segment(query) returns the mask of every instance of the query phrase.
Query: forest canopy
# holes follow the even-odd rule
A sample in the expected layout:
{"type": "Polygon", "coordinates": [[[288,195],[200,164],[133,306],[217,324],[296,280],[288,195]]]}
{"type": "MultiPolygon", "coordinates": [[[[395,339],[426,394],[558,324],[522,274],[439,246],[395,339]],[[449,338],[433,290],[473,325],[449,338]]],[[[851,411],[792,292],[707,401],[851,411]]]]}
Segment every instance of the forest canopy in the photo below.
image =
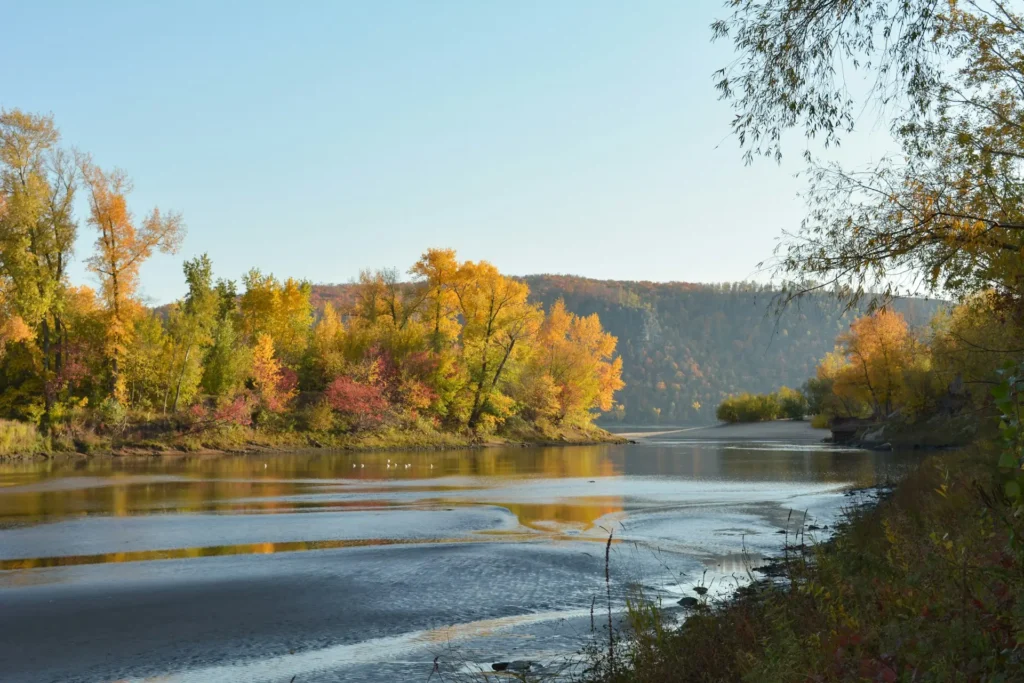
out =
{"type": "Polygon", "coordinates": [[[489,433],[512,421],[587,426],[598,412],[613,409],[615,392],[623,387],[615,337],[605,332],[597,315],[576,316],[560,300],[543,307],[531,299],[527,283],[504,275],[488,261],[460,261],[451,249],[430,249],[404,273],[394,270],[362,271],[345,306],[314,305],[311,283],[252,270],[236,281],[216,277],[207,254],[184,261],[185,298],[161,309],[146,308],[138,294],[140,269],[154,252],[175,253],[186,230],[180,214],[158,209],[137,215],[130,206],[131,181],[122,169],[101,169],[86,153],[65,151],[52,118],[12,110],[0,112],[0,417],[32,423],[67,446],[92,433],[112,432],[143,423],[186,424],[188,429],[238,427],[348,434],[383,428],[489,433]],[[67,269],[82,220],[96,235],[94,251],[84,259],[99,286],[97,290],[70,282],[67,269]],[[88,215],[74,215],[74,199],[81,193],[87,201],[88,215]]]}

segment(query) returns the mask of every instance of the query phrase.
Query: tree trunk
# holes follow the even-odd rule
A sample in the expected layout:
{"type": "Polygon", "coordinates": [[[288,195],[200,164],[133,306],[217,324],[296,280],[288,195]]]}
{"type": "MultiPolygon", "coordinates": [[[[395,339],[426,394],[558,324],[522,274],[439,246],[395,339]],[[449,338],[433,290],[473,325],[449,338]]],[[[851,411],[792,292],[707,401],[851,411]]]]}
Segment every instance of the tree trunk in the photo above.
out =
{"type": "Polygon", "coordinates": [[[180,394],[182,384],[184,375],[185,374],[192,347],[191,343],[186,349],[181,369],[179,373],[178,380],[176,384],[175,394],[172,406],[172,412],[177,413],[180,394]]]}

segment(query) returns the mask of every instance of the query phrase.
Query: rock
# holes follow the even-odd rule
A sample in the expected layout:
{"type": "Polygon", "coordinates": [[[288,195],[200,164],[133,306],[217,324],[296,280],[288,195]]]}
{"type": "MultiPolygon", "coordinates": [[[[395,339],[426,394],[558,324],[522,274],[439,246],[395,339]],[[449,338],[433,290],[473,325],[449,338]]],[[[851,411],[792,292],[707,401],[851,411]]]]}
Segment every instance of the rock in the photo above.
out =
{"type": "Polygon", "coordinates": [[[521,672],[530,670],[532,666],[532,662],[523,660],[516,660],[509,663],[508,668],[509,671],[516,671],[521,672]]]}
{"type": "Polygon", "coordinates": [[[777,530],[776,534],[786,534],[787,532],[787,530],[783,529],[777,530]]]}
{"type": "Polygon", "coordinates": [[[510,662],[497,662],[492,664],[492,669],[495,671],[505,671],[508,669],[510,662]]]}
{"type": "Polygon", "coordinates": [[[708,590],[706,587],[702,586],[694,586],[693,591],[699,595],[703,596],[703,595],[707,594],[708,590]]]}
{"type": "Polygon", "coordinates": [[[820,530],[824,527],[819,527],[818,525],[813,524],[809,525],[808,525],[807,529],[811,531],[815,531],[820,530]]]}
{"type": "Polygon", "coordinates": [[[695,598],[691,597],[684,597],[678,601],[679,605],[685,608],[696,608],[699,604],[699,600],[695,598]]]}

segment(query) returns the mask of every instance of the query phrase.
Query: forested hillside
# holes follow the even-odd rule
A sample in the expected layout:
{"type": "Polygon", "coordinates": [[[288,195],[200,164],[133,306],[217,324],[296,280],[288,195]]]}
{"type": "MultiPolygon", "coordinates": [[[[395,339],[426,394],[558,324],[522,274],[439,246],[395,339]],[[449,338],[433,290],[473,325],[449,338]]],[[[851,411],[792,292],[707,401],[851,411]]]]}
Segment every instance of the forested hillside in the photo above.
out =
{"type": "MultiPolygon", "coordinates": [[[[785,385],[796,388],[813,375],[820,357],[832,350],[838,333],[846,330],[858,312],[843,313],[844,304],[826,295],[806,298],[777,318],[769,312],[775,292],[766,286],[737,283],[716,285],[701,284],[598,281],[575,277],[546,275],[526,277],[533,296],[546,306],[562,297],[568,309],[578,314],[597,313],[606,329],[619,338],[618,351],[623,359],[623,378],[627,386],[616,395],[621,408],[607,417],[631,423],[656,423],[669,424],[713,420],[715,407],[724,396],[739,391],[768,392],[785,385]]],[[[914,324],[926,324],[939,305],[934,301],[902,300],[895,306],[914,324]]]]}
{"type": "MultiPolygon", "coordinates": [[[[603,419],[634,424],[670,424],[711,421],[720,399],[735,391],[770,392],[783,385],[797,387],[814,374],[818,361],[834,347],[836,335],[846,330],[859,311],[844,312],[844,304],[826,295],[807,297],[778,318],[769,312],[775,292],[766,286],[742,283],[707,284],[604,281],[562,275],[541,275],[522,278],[529,286],[532,298],[547,307],[562,297],[568,310],[578,315],[598,314],[604,328],[619,339],[617,350],[622,356],[625,387],[616,394],[617,408],[603,419]]],[[[914,325],[926,324],[940,304],[934,301],[903,299],[894,306],[914,325]]],[[[348,285],[315,285],[313,301],[331,301],[340,310],[346,310],[354,290],[348,285]]]]}

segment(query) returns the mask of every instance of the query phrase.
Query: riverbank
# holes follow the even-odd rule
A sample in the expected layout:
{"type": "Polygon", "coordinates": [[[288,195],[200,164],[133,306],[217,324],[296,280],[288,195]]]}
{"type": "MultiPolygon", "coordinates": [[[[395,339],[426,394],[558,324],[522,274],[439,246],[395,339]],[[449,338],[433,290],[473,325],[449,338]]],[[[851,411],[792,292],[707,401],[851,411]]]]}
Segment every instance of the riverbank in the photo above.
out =
{"type": "Polygon", "coordinates": [[[932,456],[901,482],[889,497],[873,508],[854,511],[829,542],[789,554],[781,579],[758,581],[726,603],[703,605],[677,629],[663,629],[660,621],[633,609],[632,627],[613,670],[606,658],[599,662],[597,680],[613,682],[808,681],[1014,680],[1024,666],[1024,566],[1021,553],[1013,550],[1010,537],[1020,537],[1024,524],[1011,516],[1001,497],[991,454],[978,449],[932,456]]]}
{"type": "Polygon", "coordinates": [[[592,425],[583,426],[524,424],[516,429],[498,434],[478,435],[470,433],[455,433],[429,429],[391,429],[344,435],[301,431],[265,431],[237,426],[199,431],[170,432],[143,438],[113,435],[103,438],[95,436],[77,443],[75,450],[39,448],[0,456],[0,460],[99,457],[150,457],[209,456],[290,452],[301,450],[370,451],[410,450],[444,450],[503,447],[599,445],[625,444],[628,439],[592,425]]]}
{"type": "Polygon", "coordinates": [[[777,420],[772,421],[745,423],[722,423],[704,426],[669,428],[629,429],[614,432],[619,436],[631,439],[653,440],[662,437],[670,437],[675,441],[705,441],[766,442],[777,441],[791,443],[821,442],[830,435],[829,430],[814,428],[809,421],[795,420],[777,420]]]}

